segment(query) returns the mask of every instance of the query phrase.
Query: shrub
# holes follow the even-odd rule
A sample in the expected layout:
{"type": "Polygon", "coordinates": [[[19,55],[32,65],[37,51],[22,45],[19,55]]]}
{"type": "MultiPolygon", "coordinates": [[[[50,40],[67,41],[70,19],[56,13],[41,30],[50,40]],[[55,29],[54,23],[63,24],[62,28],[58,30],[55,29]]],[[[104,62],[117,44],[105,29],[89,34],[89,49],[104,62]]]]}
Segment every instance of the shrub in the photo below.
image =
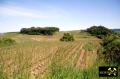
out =
{"type": "Polygon", "coordinates": [[[118,38],[116,35],[112,34],[108,35],[105,35],[107,36],[103,38],[103,42],[102,45],[105,46],[118,38]]]}
{"type": "Polygon", "coordinates": [[[103,37],[109,34],[112,34],[113,32],[113,31],[103,26],[93,26],[89,28],[88,27],[87,32],[99,38],[105,38],[103,37]]]}
{"type": "Polygon", "coordinates": [[[119,61],[120,57],[120,40],[115,40],[105,46],[104,48],[105,48],[104,52],[106,61],[109,63],[112,62],[113,63],[120,64],[120,59],[119,61]]]}
{"type": "Polygon", "coordinates": [[[73,35],[72,35],[69,33],[64,33],[63,37],[59,40],[62,41],[74,41],[74,39],[73,35]]]}
{"type": "Polygon", "coordinates": [[[15,40],[8,38],[0,38],[0,46],[5,46],[3,45],[7,46],[5,45],[11,45],[15,43],[15,40]]]}

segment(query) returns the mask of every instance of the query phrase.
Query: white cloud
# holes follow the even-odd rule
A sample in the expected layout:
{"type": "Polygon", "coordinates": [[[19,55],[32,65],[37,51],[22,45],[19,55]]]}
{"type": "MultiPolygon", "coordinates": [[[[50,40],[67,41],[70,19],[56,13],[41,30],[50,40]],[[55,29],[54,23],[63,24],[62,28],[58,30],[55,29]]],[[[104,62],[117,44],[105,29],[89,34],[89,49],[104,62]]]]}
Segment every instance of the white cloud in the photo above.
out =
{"type": "Polygon", "coordinates": [[[67,16],[66,15],[64,12],[64,11],[58,9],[50,8],[49,8],[45,10],[39,10],[29,9],[17,6],[0,6],[0,16],[4,15],[7,16],[5,15],[10,16],[20,16],[24,17],[37,18],[59,18],[67,16]]]}
{"type": "Polygon", "coordinates": [[[49,17],[45,15],[34,10],[31,10],[19,7],[13,6],[2,6],[4,7],[0,7],[0,12],[1,10],[0,15],[16,16],[21,16],[26,17],[39,18],[45,18],[49,17]]]}

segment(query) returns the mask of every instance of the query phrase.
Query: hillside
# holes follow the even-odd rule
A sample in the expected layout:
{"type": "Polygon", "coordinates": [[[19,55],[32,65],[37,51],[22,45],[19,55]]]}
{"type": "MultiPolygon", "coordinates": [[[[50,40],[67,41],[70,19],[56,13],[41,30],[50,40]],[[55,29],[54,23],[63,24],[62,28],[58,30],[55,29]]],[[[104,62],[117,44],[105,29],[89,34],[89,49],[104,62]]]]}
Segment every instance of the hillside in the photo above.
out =
{"type": "MultiPolygon", "coordinates": [[[[100,46],[100,44],[101,40],[85,32],[75,31],[68,31],[75,36],[75,41],[73,42],[63,42],[59,41],[65,31],[62,32],[57,32],[55,35],[51,36],[33,35],[28,35],[11,32],[12,33],[6,33],[0,37],[5,37],[13,39],[16,41],[16,44],[10,46],[6,46],[0,47],[0,61],[2,69],[0,72],[3,73],[4,71],[4,74],[0,76],[8,77],[8,79],[15,77],[17,78],[19,77],[22,79],[46,79],[46,74],[51,74],[51,65],[55,65],[52,63],[57,63],[61,65],[63,65],[63,67],[67,67],[69,72],[69,68],[69,67],[73,69],[76,72],[71,72],[70,70],[70,73],[66,72],[69,74],[74,74],[77,72],[81,72],[79,73],[84,74],[84,71],[82,71],[87,69],[87,76],[91,78],[89,79],[99,79],[98,74],[95,72],[98,72],[97,68],[101,63],[103,64],[104,62],[98,62],[98,59],[97,50],[100,46]],[[79,70],[81,71],[76,71],[77,70],[75,69],[79,70]]],[[[78,75],[79,79],[85,77],[83,76],[82,76],[78,75]]],[[[52,66],[52,68],[56,67],[58,66],[52,66]]],[[[58,73],[59,70],[55,72],[58,73]]],[[[78,76],[76,75],[78,74],[74,75],[72,76],[78,76]]],[[[61,69],[64,70],[64,69],[65,68],[61,69]]]]}
{"type": "Polygon", "coordinates": [[[120,32],[120,29],[111,29],[115,32],[120,32]]]}

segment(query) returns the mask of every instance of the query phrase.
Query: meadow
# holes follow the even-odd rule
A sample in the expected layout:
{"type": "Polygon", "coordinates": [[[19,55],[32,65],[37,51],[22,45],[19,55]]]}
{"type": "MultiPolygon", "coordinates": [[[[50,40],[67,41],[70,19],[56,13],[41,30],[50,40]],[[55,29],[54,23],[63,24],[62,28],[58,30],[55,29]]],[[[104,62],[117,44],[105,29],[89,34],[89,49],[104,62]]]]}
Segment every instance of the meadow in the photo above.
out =
{"type": "Polygon", "coordinates": [[[74,35],[75,41],[71,42],[62,42],[59,40],[63,35],[65,32],[66,31],[56,32],[53,36],[34,35],[30,35],[22,34],[15,32],[6,33],[0,36],[2,38],[10,38],[16,41],[16,43],[12,45],[4,46],[0,46],[0,79],[120,79],[120,77],[119,76],[114,78],[104,77],[99,77],[98,71],[98,67],[103,65],[107,65],[102,58],[102,56],[99,56],[98,51],[99,50],[101,46],[100,44],[102,41],[94,36],[92,36],[89,34],[85,32],[75,31],[67,31],[74,35]]]}

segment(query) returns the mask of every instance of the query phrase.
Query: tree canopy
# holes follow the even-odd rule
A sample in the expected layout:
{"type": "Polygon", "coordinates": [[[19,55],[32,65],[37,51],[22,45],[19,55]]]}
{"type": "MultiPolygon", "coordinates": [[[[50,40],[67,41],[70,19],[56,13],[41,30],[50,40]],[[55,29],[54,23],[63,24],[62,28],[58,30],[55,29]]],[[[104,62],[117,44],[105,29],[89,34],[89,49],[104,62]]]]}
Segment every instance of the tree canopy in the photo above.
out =
{"type": "Polygon", "coordinates": [[[35,35],[52,35],[56,32],[59,31],[59,28],[55,27],[43,27],[45,28],[39,27],[33,27],[29,28],[22,28],[20,31],[20,33],[24,34],[35,35]]]}
{"type": "Polygon", "coordinates": [[[93,35],[99,37],[97,38],[102,38],[107,35],[113,33],[113,31],[103,26],[93,26],[89,28],[88,27],[87,32],[93,35]]]}

